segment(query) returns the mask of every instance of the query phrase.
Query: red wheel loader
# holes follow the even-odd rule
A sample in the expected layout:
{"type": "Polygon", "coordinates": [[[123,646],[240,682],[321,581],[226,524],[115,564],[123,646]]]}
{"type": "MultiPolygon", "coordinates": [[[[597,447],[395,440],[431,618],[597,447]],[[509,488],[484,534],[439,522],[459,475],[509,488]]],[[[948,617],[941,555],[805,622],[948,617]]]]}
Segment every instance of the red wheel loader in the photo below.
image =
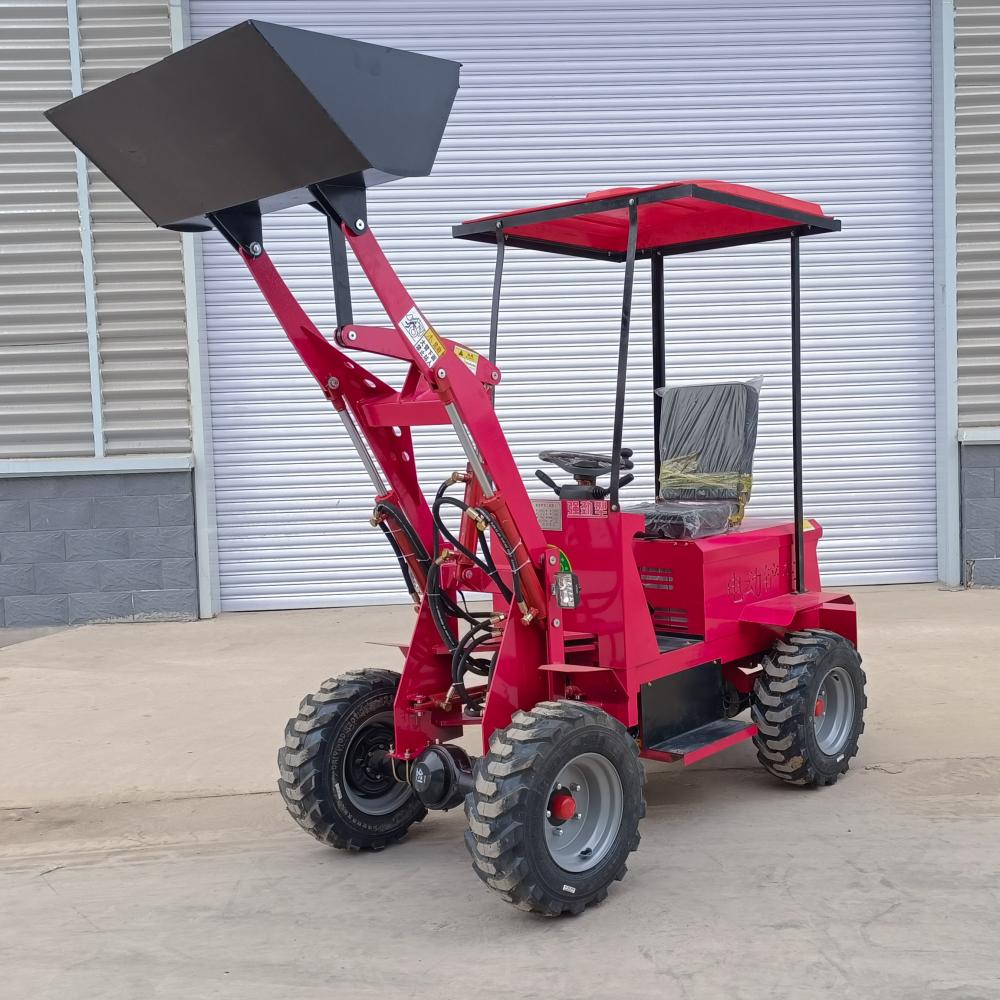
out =
{"type": "Polygon", "coordinates": [[[374,184],[429,173],[459,84],[459,66],[446,60],[250,20],[51,110],[47,117],[159,226],[180,231],[218,230],[242,261],[338,418],[373,486],[372,524],[385,533],[417,612],[401,671],[345,668],[304,699],[278,754],[279,786],[291,816],[313,837],[336,848],[379,850],[401,839],[429,810],[465,807],[473,868],[486,885],[521,909],[551,915],[579,913],[623,877],[645,809],[640,758],[689,764],[751,739],[762,765],[778,779],[804,786],[831,785],[847,770],[864,726],[865,678],[856,648],[856,611],[849,594],[823,591],[816,559],[821,526],[804,516],[802,486],[799,256],[801,239],[841,228],[819,205],[728,182],[690,180],[617,190],[462,223],[453,236],[496,247],[489,352],[481,354],[439,331],[406,291],[368,225],[366,193],[374,184]],[[609,453],[583,453],[564,440],[539,456],[559,478],[538,470],[552,495],[532,500],[493,406],[502,381],[496,357],[504,253],[515,248],[623,264],[624,289],[609,453]],[[664,265],[672,255],[779,239],[790,243],[794,509],[790,520],[746,519],[761,383],[745,379],[698,385],[669,383],[664,360],[664,265]],[[298,304],[268,256],[262,219],[268,212],[307,203],[326,221],[338,326],[326,338],[298,304]],[[651,278],[653,441],[657,482],[654,497],[623,503],[634,455],[622,440],[633,284],[639,262],[648,260],[651,278]],[[427,425],[451,425],[467,461],[428,498],[418,484],[415,437],[427,425]],[[352,317],[348,247],[385,310],[386,326],[357,325],[352,317]],[[371,374],[359,360],[367,353],[400,360],[407,373],[396,387],[371,374]],[[455,741],[471,728],[481,734],[482,755],[473,760],[455,741]],[[466,595],[485,595],[490,605],[466,604],[466,595]]]}

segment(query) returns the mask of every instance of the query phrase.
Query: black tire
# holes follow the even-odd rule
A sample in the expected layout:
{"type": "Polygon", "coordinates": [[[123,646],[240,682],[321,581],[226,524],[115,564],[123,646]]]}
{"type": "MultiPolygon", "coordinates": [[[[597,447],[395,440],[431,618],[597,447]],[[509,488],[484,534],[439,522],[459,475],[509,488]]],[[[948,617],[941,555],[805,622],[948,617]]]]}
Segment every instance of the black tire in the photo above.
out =
{"type": "Polygon", "coordinates": [[[837,633],[813,629],[790,633],[773,647],[763,661],[763,672],[756,681],[752,695],[751,716],[758,730],[753,739],[762,765],[772,774],[784,781],[798,785],[817,786],[833,785],[849,768],[850,760],[857,754],[859,739],[864,730],[863,712],[867,704],[865,692],[866,679],[858,652],[852,643],[837,633]],[[816,711],[821,687],[831,675],[835,671],[837,684],[851,687],[842,730],[829,752],[824,752],[817,738],[816,711]]]}
{"type": "Polygon", "coordinates": [[[639,845],[638,821],[645,815],[644,778],[635,741],[618,721],[594,706],[566,701],[538,703],[530,712],[517,711],[509,726],[492,734],[489,753],[476,762],[474,791],[466,797],[466,813],[470,827],[464,836],[478,876],[507,901],[522,909],[551,916],[580,913],[589,905],[605,899],[610,884],[625,877],[627,856],[639,845]],[[600,861],[586,871],[570,871],[556,863],[546,844],[547,826],[555,821],[546,816],[553,785],[566,766],[583,755],[609,761],[621,785],[620,822],[612,837],[610,831],[600,861]]]}
{"type": "Polygon", "coordinates": [[[388,670],[367,669],[352,671],[324,682],[317,693],[304,697],[297,716],[289,720],[285,730],[285,745],[278,750],[279,788],[289,813],[302,828],[322,843],[344,850],[379,850],[402,838],[413,823],[421,821],[427,812],[408,786],[398,784],[382,770],[364,770],[364,764],[383,754],[392,740],[391,713],[400,675],[388,670]]]}

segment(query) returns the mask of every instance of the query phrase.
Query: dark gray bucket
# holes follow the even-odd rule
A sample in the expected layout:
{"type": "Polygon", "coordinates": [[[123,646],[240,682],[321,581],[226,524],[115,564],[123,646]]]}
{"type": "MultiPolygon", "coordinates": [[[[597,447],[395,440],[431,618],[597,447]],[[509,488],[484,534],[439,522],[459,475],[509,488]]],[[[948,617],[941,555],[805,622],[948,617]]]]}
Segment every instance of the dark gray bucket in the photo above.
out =
{"type": "Polygon", "coordinates": [[[345,179],[368,186],[402,177],[429,175],[458,87],[460,64],[448,60],[259,21],[247,21],[47,111],[45,116],[158,226],[201,226],[207,213],[257,201],[264,212],[311,201],[309,184],[345,179]]]}

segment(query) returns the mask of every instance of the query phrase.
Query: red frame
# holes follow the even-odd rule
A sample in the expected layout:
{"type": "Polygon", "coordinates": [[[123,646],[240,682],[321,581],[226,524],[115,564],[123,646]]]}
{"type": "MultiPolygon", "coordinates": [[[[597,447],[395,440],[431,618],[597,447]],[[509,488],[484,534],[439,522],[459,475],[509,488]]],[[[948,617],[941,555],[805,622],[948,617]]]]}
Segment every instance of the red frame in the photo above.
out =
{"type": "MultiPolygon", "coordinates": [[[[600,706],[630,728],[640,724],[640,686],[664,676],[715,660],[736,689],[748,692],[760,654],[771,646],[776,634],[804,627],[824,627],[856,641],[855,609],[849,595],[821,590],[816,551],[822,529],[812,520],[805,534],[806,594],[793,593],[793,524],[751,520],[726,535],[693,540],[640,539],[643,517],[611,509],[606,501],[560,501],[562,528],[543,532],[492,405],[491,392],[501,373],[482,356],[436,333],[419,311],[368,228],[356,233],[344,224],[340,228],[394,327],[346,326],[336,333],[339,345],[410,361],[401,389],[393,389],[323,337],[291,293],[266,253],[239,252],[283,329],[335,409],[349,411],[390,486],[383,498],[401,508],[430,552],[434,533],[430,510],[417,481],[411,426],[449,422],[444,405],[453,404],[496,490],[484,499],[471,475],[466,488],[466,501],[490,509],[513,544],[523,544],[527,557],[519,571],[526,607],[511,607],[488,578],[458,552],[442,566],[442,587],[453,596],[458,589],[493,593],[496,612],[504,616],[493,673],[481,717],[467,714],[457,701],[449,701],[451,654],[442,646],[425,597],[420,605],[395,704],[395,757],[408,761],[433,741],[455,739],[467,725],[480,725],[484,751],[494,730],[508,725],[514,713],[549,698],[579,698],[600,706]],[[559,609],[553,594],[553,575],[567,559],[580,581],[581,602],[576,609],[559,609]],[[700,640],[661,654],[656,633],[657,621],[700,640]],[[407,316],[423,334],[407,333],[407,316]]],[[[702,758],[753,734],[753,725],[689,756],[702,758]]],[[[644,755],[660,759],[673,758],[644,747],[644,755]]]]}

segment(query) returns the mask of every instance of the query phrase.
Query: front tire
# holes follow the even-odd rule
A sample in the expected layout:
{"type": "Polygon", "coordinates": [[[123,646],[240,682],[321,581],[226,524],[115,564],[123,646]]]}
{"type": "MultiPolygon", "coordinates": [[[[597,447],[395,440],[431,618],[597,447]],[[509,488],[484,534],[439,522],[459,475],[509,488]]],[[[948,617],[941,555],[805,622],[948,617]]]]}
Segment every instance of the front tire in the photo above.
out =
{"type": "Polygon", "coordinates": [[[470,829],[465,836],[477,876],[509,902],[522,909],[551,916],[576,913],[605,898],[610,884],[625,877],[627,856],[639,846],[638,822],[645,814],[642,770],[635,741],[621,724],[596,707],[576,702],[542,702],[529,712],[516,712],[509,726],[492,734],[489,753],[476,762],[474,791],[465,798],[470,829]]]}
{"type": "Polygon", "coordinates": [[[297,716],[289,720],[285,730],[285,745],[278,751],[279,789],[291,816],[307,832],[321,842],[339,849],[378,850],[402,838],[413,823],[421,821],[427,812],[407,783],[397,782],[384,762],[393,742],[393,705],[400,675],[388,670],[369,669],[352,671],[324,682],[319,691],[303,699],[297,716]]]}
{"type": "Polygon", "coordinates": [[[857,754],[859,739],[864,730],[865,689],[866,679],[858,652],[852,643],[836,633],[812,628],[788,634],[772,648],[763,661],[763,671],[754,685],[750,713],[758,731],[753,738],[761,764],[772,774],[788,783],[816,786],[833,785],[849,768],[850,760],[857,754]]]}

